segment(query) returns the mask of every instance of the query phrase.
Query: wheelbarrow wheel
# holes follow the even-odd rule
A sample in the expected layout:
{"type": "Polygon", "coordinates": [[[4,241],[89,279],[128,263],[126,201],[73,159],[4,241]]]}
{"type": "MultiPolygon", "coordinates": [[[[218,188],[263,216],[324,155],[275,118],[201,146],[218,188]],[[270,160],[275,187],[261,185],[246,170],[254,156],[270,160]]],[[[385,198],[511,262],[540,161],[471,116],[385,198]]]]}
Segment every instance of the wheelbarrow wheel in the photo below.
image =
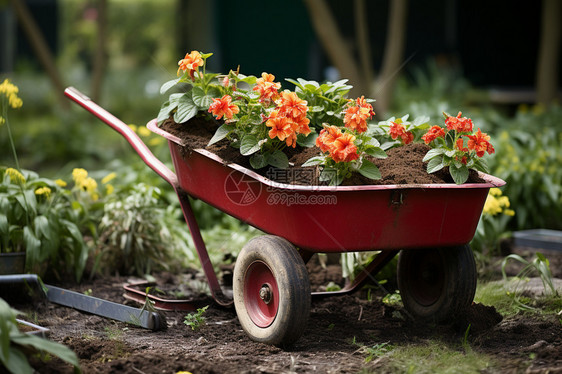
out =
{"type": "Polygon", "coordinates": [[[306,326],[310,312],[311,294],[308,273],[303,260],[293,245],[283,238],[275,236],[262,236],[250,240],[239,253],[234,269],[233,282],[234,303],[237,315],[242,327],[249,337],[256,341],[279,346],[288,346],[300,338],[306,326]]]}
{"type": "Polygon", "coordinates": [[[404,306],[416,319],[433,322],[443,322],[451,319],[458,313],[464,310],[471,305],[475,294],[477,275],[476,265],[472,251],[468,245],[453,247],[429,249],[402,250],[399,256],[397,273],[398,285],[404,306]]]}

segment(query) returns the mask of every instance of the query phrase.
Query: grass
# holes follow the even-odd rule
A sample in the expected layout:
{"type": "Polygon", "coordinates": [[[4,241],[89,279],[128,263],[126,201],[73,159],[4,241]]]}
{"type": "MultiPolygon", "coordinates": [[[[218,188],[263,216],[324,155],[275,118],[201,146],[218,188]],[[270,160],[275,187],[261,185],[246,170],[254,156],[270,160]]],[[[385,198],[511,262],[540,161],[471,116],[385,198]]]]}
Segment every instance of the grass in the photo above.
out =
{"type": "Polygon", "coordinates": [[[388,373],[435,373],[439,374],[444,373],[480,373],[495,366],[494,360],[490,356],[473,351],[468,344],[464,344],[454,348],[450,344],[434,340],[430,340],[419,343],[414,343],[401,346],[391,346],[384,343],[369,347],[362,345],[358,351],[366,355],[366,362],[372,361],[376,357],[381,361],[382,365],[373,370],[365,367],[360,373],[366,373],[383,372],[388,373]]]}
{"type": "Polygon", "coordinates": [[[487,355],[475,352],[467,346],[457,349],[449,345],[439,341],[430,340],[422,345],[418,344],[411,344],[404,346],[396,347],[388,357],[390,361],[385,367],[394,372],[417,373],[479,373],[494,366],[493,359],[487,355]]]}
{"type": "Polygon", "coordinates": [[[543,314],[556,314],[562,312],[562,298],[555,294],[547,294],[530,297],[523,293],[516,291],[520,283],[526,281],[525,279],[513,278],[508,281],[482,283],[478,285],[474,301],[481,304],[494,306],[499,313],[505,317],[515,315],[524,312],[543,314]]]}

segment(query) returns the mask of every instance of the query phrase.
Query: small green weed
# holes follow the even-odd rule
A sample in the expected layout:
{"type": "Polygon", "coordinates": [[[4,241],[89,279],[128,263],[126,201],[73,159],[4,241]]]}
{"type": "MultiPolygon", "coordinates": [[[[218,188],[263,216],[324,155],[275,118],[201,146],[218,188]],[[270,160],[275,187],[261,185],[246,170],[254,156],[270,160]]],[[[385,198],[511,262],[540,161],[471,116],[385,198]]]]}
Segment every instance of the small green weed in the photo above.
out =
{"type": "Polygon", "coordinates": [[[362,343],[357,343],[355,336],[352,341],[352,344],[357,346],[360,348],[356,351],[366,355],[365,362],[367,363],[373,360],[373,359],[381,357],[390,352],[395,348],[387,342],[382,343],[378,343],[372,346],[368,346],[362,343]]]}
{"type": "Polygon", "coordinates": [[[526,266],[517,274],[517,278],[524,278],[534,272],[538,274],[543,284],[545,291],[549,291],[556,296],[557,292],[554,286],[553,281],[553,276],[551,272],[549,260],[540,252],[536,252],[536,258],[531,262],[516,254],[512,254],[506,257],[502,262],[502,273],[504,280],[508,278],[507,277],[505,270],[508,260],[512,259],[520,262],[526,266]]]}
{"type": "Polygon", "coordinates": [[[193,313],[187,314],[184,319],[184,324],[191,327],[192,330],[197,330],[202,327],[205,323],[205,318],[203,315],[206,311],[209,306],[205,306],[205,307],[197,309],[197,312],[193,313]]]}

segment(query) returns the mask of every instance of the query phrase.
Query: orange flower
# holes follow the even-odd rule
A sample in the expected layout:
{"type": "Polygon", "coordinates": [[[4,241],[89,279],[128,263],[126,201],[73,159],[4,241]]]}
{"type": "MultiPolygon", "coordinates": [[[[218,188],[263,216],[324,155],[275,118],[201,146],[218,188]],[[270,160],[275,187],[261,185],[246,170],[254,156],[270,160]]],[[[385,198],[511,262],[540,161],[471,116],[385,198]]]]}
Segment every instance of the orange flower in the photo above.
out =
{"type": "Polygon", "coordinates": [[[464,152],[468,152],[469,150],[468,148],[464,147],[464,141],[462,137],[460,137],[456,142],[456,148],[460,151],[464,152]]]}
{"type": "Polygon", "coordinates": [[[279,96],[278,90],[281,88],[281,84],[277,82],[274,82],[275,77],[274,75],[263,72],[262,77],[257,79],[256,84],[252,90],[260,92],[260,97],[259,101],[269,104],[272,101],[276,100],[279,96]]]}
{"type": "Polygon", "coordinates": [[[288,116],[294,118],[305,117],[308,110],[307,101],[300,99],[295,92],[285,91],[280,93],[280,98],[276,102],[279,108],[280,115],[288,116]]]}
{"type": "Polygon", "coordinates": [[[407,132],[404,125],[401,123],[390,122],[393,124],[390,126],[389,133],[393,140],[396,140],[399,136],[404,144],[408,144],[412,142],[414,140],[414,136],[412,132],[407,132]]]}
{"type": "Polygon", "coordinates": [[[319,135],[316,140],[316,146],[319,147],[322,152],[329,152],[334,146],[333,144],[335,140],[343,135],[339,128],[335,126],[330,126],[321,130],[319,135]]]}
{"type": "Polygon", "coordinates": [[[362,97],[356,99],[355,105],[352,105],[347,108],[345,112],[344,123],[345,127],[358,132],[361,133],[365,132],[367,129],[367,120],[371,118],[375,114],[371,105],[364,98],[364,96],[360,96],[362,97]]]}
{"type": "MultiPolygon", "coordinates": [[[[266,127],[272,127],[268,134],[271,139],[277,138],[282,141],[288,139],[292,139],[292,134],[294,133],[293,126],[293,122],[289,118],[285,117],[279,115],[278,111],[273,111],[270,116],[266,123],[266,127]]],[[[286,145],[291,145],[290,143],[286,145]]]]}
{"type": "Polygon", "coordinates": [[[213,98],[213,101],[209,107],[209,112],[216,116],[219,121],[223,115],[228,119],[232,119],[234,114],[236,114],[239,112],[239,108],[236,104],[231,104],[232,97],[228,95],[225,95],[221,98],[213,98]]]}
{"type": "Polygon", "coordinates": [[[338,137],[333,143],[333,147],[330,152],[330,155],[335,162],[349,162],[358,158],[357,149],[356,145],[354,143],[355,138],[352,134],[346,133],[338,137]]]}
{"type": "Polygon", "coordinates": [[[201,54],[197,51],[193,51],[190,53],[186,54],[184,58],[178,62],[179,67],[177,73],[178,77],[180,75],[180,71],[184,72],[189,71],[191,78],[193,79],[194,74],[198,69],[199,66],[203,66],[204,63],[201,57],[201,54]]]}
{"type": "Polygon", "coordinates": [[[427,144],[439,137],[445,138],[445,132],[443,128],[439,126],[435,125],[430,128],[427,132],[427,133],[422,136],[422,140],[427,144]]]}
{"type": "Polygon", "coordinates": [[[293,119],[294,127],[295,132],[300,134],[307,135],[311,132],[311,130],[308,125],[309,125],[310,121],[306,116],[301,116],[303,117],[295,118],[293,119]]]}
{"type": "Polygon", "coordinates": [[[460,111],[456,117],[449,116],[445,121],[448,130],[454,130],[458,132],[472,132],[473,128],[473,123],[470,118],[462,117],[462,113],[460,111]]]}
{"type": "Polygon", "coordinates": [[[467,135],[469,139],[467,143],[468,149],[476,151],[476,155],[479,157],[483,157],[486,151],[489,155],[495,152],[495,150],[489,142],[490,138],[486,133],[482,133],[479,128],[475,134],[476,135],[467,135]]]}

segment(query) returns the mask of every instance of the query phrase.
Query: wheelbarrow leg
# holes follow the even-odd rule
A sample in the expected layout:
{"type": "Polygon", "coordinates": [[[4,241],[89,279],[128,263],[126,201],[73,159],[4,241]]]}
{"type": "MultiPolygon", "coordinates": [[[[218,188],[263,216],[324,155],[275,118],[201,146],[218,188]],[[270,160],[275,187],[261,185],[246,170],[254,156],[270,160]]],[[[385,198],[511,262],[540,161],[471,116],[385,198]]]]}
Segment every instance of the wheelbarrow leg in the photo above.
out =
{"type": "Polygon", "coordinates": [[[387,251],[383,251],[374,258],[355,278],[351,283],[345,285],[345,287],[338,291],[313,292],[312,296],[316,298],[329,296],[350,294],[364,285],[369,279],[373,279],[373,276],[377,274],[380,270],[398,254],[399,250],[389,250],[387,251]]]}
{"type": "Polygon", "coordinates": [[[189,200],[189,195],[184,191],[177,187],[176,192],[178,196],[185,220],[187,224],[194,242],[195,247],[212,295],[217,303],[222,306],[230,306],[233,304],[233,300],[224,295],[211,262],[198,225],[189,200]]]}

